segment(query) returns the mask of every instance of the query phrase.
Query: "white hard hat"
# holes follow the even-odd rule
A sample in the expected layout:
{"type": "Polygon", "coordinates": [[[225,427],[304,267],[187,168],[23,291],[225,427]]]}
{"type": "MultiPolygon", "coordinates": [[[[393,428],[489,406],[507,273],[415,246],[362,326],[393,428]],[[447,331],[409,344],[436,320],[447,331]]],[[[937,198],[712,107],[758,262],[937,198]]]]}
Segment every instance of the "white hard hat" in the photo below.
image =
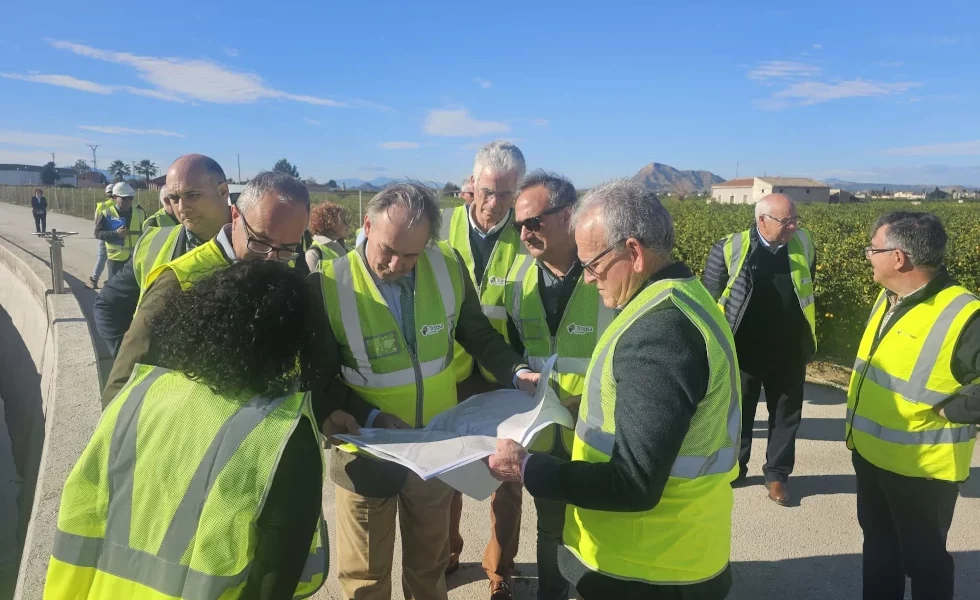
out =
{"type": "Polygon", "coordinates": [[[106,186],[105,191],[106,194],[111,194],[113,190],[113,184],[110,184],[106,186]]]}
{"type": "Polygon", "coordinates": [[[120,182],[115,184],[112,188],[112,195],[118,197],[134,197],[135,193],[132,187],[128,183],[124,182],[120,182]]]}

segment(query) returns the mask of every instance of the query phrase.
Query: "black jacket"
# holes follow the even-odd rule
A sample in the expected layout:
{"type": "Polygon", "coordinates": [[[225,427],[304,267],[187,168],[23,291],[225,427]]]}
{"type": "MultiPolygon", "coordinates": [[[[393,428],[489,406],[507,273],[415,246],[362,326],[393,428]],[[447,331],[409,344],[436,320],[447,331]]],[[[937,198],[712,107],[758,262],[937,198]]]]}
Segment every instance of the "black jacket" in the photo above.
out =
{"type": "Polygon", "coordinates": [[[39,199],[33,196],[32,195],[31,201],[31,205],[33,214],[41,215],[46,213],[47,209],[47,199],[43,196],[39,199]]]}
{"type": "MultiPolygon", "coordinates": [[[[754,254],[760,247],[759,235],[755,223],[749,229],[750,244],[747,257],[733,284],[730,296],[724,310],[726,318],[733,332],[737,331],[751,299],[754,285],[752,264],[754,254]]],[[[727,238],[723,238],[714,244],[709,254],[702,278],[703,283],[711,295],[716,299],[720,298],[727,286],[730,275],[724,259],[724,248],[727,238]]],[[[801,356],[808,359],[816,353],[811,335],[801,335],[801,356]]],[[[815,279],[816,251],[810,263],[811,279],[815,279]]]]}

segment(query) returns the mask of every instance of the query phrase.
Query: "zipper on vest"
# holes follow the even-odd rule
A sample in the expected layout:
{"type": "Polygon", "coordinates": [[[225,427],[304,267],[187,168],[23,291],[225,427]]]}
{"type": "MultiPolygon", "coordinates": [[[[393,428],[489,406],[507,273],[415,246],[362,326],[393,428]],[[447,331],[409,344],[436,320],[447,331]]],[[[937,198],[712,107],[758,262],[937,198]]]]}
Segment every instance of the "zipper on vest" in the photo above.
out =
{"type": "Polygon", "coordinates": [[[409,350],[415,375],[416,385],[416,411],[415,428],[420,429],[423,425],[423,405],[424,385],[420,365],[414,351],[409,350]]]}
{"type": "MultiPolygon", "coordinates": [[[[857,414],[860,398],[860,392],[866,377],[866,374],[871,365],[871,362],[883,336],[876,334],[876,338],[873,342],[863,369],[859,377],[857,384],[857,388],[855,391],[855,399],[854,406],[851,412],[851,418],[849,423],[848,434],[845,440],[845,445],[852,442],[853,434],[853,420],[857,414]]],[[[879,333],[881,328],[881,322],[887,314],[887,308],[877,326],[879,333]]]]}

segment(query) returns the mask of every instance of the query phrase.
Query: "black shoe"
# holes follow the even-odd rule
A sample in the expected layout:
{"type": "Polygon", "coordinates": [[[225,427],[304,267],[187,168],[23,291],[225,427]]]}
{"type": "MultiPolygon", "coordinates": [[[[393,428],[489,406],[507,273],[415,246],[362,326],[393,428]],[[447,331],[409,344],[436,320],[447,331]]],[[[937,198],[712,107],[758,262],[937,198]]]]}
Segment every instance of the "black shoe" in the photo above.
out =
{"type": "Polygon", "coordinates": [[[731,486],[734,488],[744,486],[747,478],[747,473],[748,469],[740,467],[738,476],[731,482],[731,486]]]}
{"type": "Polygon", "coordinates": [[[94,278],[95,277],[90,277],[89,279],[91,286],[92,289],[98,289],[98,279],[94,278]]]}

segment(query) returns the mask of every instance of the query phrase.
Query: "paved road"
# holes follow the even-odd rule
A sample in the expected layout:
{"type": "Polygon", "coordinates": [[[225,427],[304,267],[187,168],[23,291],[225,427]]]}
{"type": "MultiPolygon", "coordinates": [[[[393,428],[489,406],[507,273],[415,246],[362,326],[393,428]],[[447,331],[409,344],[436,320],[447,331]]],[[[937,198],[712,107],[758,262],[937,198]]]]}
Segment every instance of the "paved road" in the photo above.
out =
{"type": "MultiPolygon", "coordinates": [[[[735,491],[733,567],[736,582],[729,599],[788,598],[795,600],[851,599],[860,597],[860,566],[861,534],[856,519],[854,479],[849,454],[843,443],[844,394],[834,389],[809,384],[797,451],[797,469],[789,485],[800,503],[792,508],[779,507],[766,499],[761,476],[761,460],[764,455],[767,417],[763,402],[756,423],[754,454],[748,485],[735,491]]],[[[950,535],[949,546],[957,558],[957,598],[980,598],[980,485],[980,447],[974,456],[973,478],[963,486],[950,535]]],[[[488,504],[468,501],[464,504],[463,533],[466,543],[461,570],[449,580],[453,600],[488,598],[484,576],[479,564],[489,530],[488,504]]],[[[64,263],[72,287],[90,306],[92,292],[79,284],[89,276],[97,250],[87,220],[49,213],[48,226],[82,232],[67,242],[64,263]]],[[[526,493],[516,584],[518,599],[533,600],[535,587],[534,544],[535,520],[531,499],[526,493]]],[[[47,256],[46,244],[28,233],[34,229],[28,209],[0,204],[0,236],[42,256],[47,256]]],[[[341,596],[335,577],[331,577],[318,599],[340,600],[341,596]]],[[[325,488],[324,513],[333,529],[333,489],[329,484],[325,488]]],[[[394,598],[401,599],[399,568],[395,570],[394,598]]],[[[331,552],[331,564],[336,565],[336,552],[331,552]]]]}

